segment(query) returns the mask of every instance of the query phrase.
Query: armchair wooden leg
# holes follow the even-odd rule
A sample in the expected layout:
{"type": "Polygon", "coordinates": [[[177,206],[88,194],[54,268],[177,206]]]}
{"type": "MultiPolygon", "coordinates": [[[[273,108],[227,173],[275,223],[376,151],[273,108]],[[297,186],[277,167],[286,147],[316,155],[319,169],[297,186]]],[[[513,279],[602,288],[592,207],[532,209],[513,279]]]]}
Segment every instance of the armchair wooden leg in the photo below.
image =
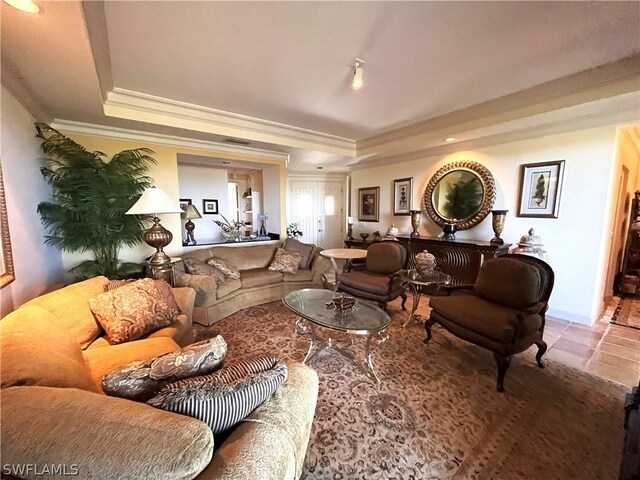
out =
{"type": "Polygon", "coordinates": [[[504,379],[507,371],[510,365],[511,360],[511,356],[504,356],[494,353],[494,357],[498,368],[497,387],[498,392],[504,392],[504,379]]]}
{"type": "Polygon", "coordinates": [[[423,342],[424,344],[428,344],[428,343],[432,338],[432,333],[431,329],[432,327],[436,322],[430,318],[426,320],[425,325],[425,329],[427,336],[427,337],[423,342]]]}
{"type": "Polygon", "coordinates": [[[544,368],[545,366],[542,362],[542,357],[546,352],[547,348],[547,344],[544,340],[540,340],[536,342],[535,343],[538,348],[538,351],[536,355],[537,366],[540,368],[544,368]]]}
{"type": "Polygon", "coordinates": [[[401,306],[403,311],[406,311],[405,302],[406,304],[407,298],[406,292],[403,291],[401,294],[402,301],[401,306]]]}
{"type": "Polygon", "coordinates": [[[378,305],[380,309],[386,311],[387,306],[387,302],[377,302],[378,305]]]}

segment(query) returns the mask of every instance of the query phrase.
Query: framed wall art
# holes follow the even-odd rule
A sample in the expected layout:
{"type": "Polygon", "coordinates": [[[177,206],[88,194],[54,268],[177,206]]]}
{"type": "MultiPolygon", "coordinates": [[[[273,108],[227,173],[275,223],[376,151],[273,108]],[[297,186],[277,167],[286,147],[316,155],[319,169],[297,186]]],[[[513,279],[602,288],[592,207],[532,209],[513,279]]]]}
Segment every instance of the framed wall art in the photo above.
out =
{"type": "Polygon", "coordinates": [[[565,160],[546,162],[530,164],[524,164],[520,166],[520,183],[518,217],[558,218],[560,200],[563,178],[565,160]]]}
{"type": "Polygon", "coordinates": [[[413,178],[394,179],[394,215],[398,216],[403,215],[410,215],[410,211],[412,208],[413,184],[413,178]]]}
{"type": "Polygon", "coordinates": [[[182,210],[185,210],[186,206],[192,204],[192,200],[190,199],[182,198],[180,199],[179,200],[179,205],[182,210]]]}
{"type": "Polygon", "coordinates": [[[379,205],[380,187],[367,187],[358,189],[358,220],[362,221],[379,222],[379,205]]]}
{"type": "Polygon", "coordinates": [[[203,199],[202,202],[202,213],[205,214],[217,214],[219,213],[218,208],[218,200],[210,199],[203,199]]]}

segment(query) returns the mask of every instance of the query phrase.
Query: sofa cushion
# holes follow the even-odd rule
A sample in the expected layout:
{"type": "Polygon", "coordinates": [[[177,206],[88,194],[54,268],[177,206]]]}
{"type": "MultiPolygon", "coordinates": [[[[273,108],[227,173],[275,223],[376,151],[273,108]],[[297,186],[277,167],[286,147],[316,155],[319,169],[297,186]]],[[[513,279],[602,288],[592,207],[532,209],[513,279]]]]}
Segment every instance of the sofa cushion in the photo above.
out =
{"type": "Polygon", "coordinates": [[[228,279],[225,283],[218,286],[217,289],[217,298],[219,299],[224,297],[235,291],[239,290],[242,285],[240,280],[234,279],[228,279]]]}
{"type": "Polygon", "coordinates": [[[238,268],[233,264],[218,257],[214,256],[207,260],[207,264],[214,267],[224,274],[226,278],[231,279],[240,279],[240,272],[238,268]]]}
{"type": "Polygon", "coordinates": [[[89,305],[92,311],[106,332],[110,342],[116,344],[137,339],[149,332],[168,325],[174,321],[180,312],[170,286],[164,281],[145,278],[111,291],[89,298],[89,305]]]}
{"type": "Polygon", "coordinates": [[[70,331],[83,349],[93,342],[100,334],[101,330],[100,326],[94,317],[89,307],[88,298],[104,292],[104,287],[108,281],[107,277],[99,276],[84,281],[69,285],[63,288],[36,298],[26,303],[25,305],[36,305],[41,307],[53,314],[56,320],[56,324],[70,331]]]}
{"type": "Polygon", "coordinates": [[[160,355],[178,350],[180,347],[175,341],[168,337],[163,337],[159,338],[149,338],[125,343],[117,345],[111,345],[103,347],[90,348],[83,351],[84,362],[93,383],[95,391],[102,392],[102,378],[107,374],[131,362],[139,360],[145,360],[160,355]]]}
{"type": "Polygon", "coordinates": [[[212,255],[232,264],[236,266],[240,271],[249,270],[257,268],[267,268],[274,256],[278,244],[256,242],[243,245],[239,247],[235,246],[220,246],[211,248],[212,255]]]}
{"type": "Polygon", "coordinates": [[[365,271],[352,271],[347,273],[338,275],[339,283],[347,286],[374,294],[383,295],[388,294],[390,291],[391,276],[385,274],[381,274],[365,271]]]}
{"type": "Polygon", "coordinates": [[[226,282],[226,277],[224,273],[214,266],[195,258],[186,258],[183,260],[186,273],[196,275],[205,275],[213,278],[217,285],[226,282]]]}
{"type": "Polygon", "coordinates": [[[250,288],[280,283],[283,277],[282,273],[270,271],[266,269],[254,269],[250,270],[242,271],[242,275],[241,282],[242,288],[250,288]]]}
{"type": "Polygon", "coordinates": [[[517,309],[525,309],[539,301],[540,289],[540,275],[536,267],[520,261],[508,258],[495,258],[485,261],[480,270],[474,289],[475,293],[484,299],[517,309]]]}
{"type": "Polygon", "coordinates": [[[158,394],[147,402],[155,407],[197,418],[207,423],[215,434],[225,431],[239,422],[269,397],[286,381],[288,367],[279,363],[276,357],[260,357],[227,366],[212,374],[183,380],[166,385],[158,394]]]}
{"type": "Polygon", "coordinates": [[[23,385],[76,388],[96,391],[95,387],[84,363],[82,351],[76,339],[71,332],[58,324],[55,316],[37,305],[25,305],[5,317],[0,323],[0,379],[2,388],[23,385]]]}
{"type": "MultiPolygon", "coordinates": [[[[77,467],[76,478],[117,479],[121,478],[142,479],[193,479],[207,466],[213,455],[214,439],[208,426],[195,419],[162,411],[141,403],[79,390],[41,387],[13,387],[3,391],[1,418],[1,457],[4,465],[62,465],[68,472],[77,467]]],[[[28,478],[43,478],[32,475],[28,478]]]]}
{"type": "Polygon", "coordinates": [[[184,347],[193,343],[195,339],[191,321],[186,315],[182,314],[177,316],[173,322],[167,326],[154,331],[143,337],[144,338],[151,338],[168,337],[174,340],[179,346],[184,347]]]}
{"type": "Polygon", "coordinates": [[[287,251],[282,248],[277,248],[274,258],[268,268],[270,271],[294,274],[297,273],[302,256],[300,252],[287,251]]]}
{"type": "Polygon", "coordinates": [[[512,342],[516,339],[516,331],[519,338],[523,338],[540,329],[542,322],[541,316],[535,314],[524,316],[517,310],[482,299],[473,295],[460,295],[448,297],[430,297],[430,307],[449,322],[458,324],[467,329],[501,343],[512,342]]]}
{"type": "Polygon", "coordinates": [[[283,244],[282,248],[287,251],[301,253],[301,258],[299,262],[299,268],[304,269],[308,269],[310,266],[314,255],[315,247],[313,244],[306,244],[297,240],[293,238],[287,238],[283,244]]]}
{"type": "Polygon", "coordinates": [[[227,345],[222,336],[218,336],[198,342],[173,352],[168,353],[145,360],[132,362],[121,367],[105,375],[102,381],[103,391],[108,395],[116,396],[137,401],[145,401],[152,397],[166,384],[181,379],[208,374],[217,369],[223,362],[227,349],[227,345]]]}
{"type": "Polygon", "coordinates": [[[283,282],[311,282],[313,279],[313,273],[311,269],[299,269],[295,274],[283,273],[283,282]]]}

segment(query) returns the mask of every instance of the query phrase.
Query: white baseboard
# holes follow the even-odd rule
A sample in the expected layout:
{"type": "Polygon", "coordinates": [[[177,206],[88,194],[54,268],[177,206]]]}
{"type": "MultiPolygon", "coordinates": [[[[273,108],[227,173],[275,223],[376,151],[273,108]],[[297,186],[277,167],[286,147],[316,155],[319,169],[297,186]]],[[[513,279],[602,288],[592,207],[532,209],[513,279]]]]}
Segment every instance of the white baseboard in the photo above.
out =
{"type": "Polygon", "coordinates": [[[587,325],[593,325],[597,319],[593,319],[585,315],[576,314],[571,312],[550,308],[547,312],[546,317],[554,317],[559,319],[582,324],[587,325]]]}

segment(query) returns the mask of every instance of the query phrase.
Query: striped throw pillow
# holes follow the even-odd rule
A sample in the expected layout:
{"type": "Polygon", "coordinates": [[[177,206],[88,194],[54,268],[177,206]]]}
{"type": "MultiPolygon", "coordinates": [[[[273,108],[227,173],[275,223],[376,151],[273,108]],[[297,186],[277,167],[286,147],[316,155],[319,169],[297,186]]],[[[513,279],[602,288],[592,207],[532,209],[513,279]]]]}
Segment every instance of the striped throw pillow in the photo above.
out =
{"type": "Polygon", "coordinates": [[[227,366],[211,374],[178,381],[167,385],[154,397],[146,402],[153,406],[168,411],[193,417],[205,422],[215,434],[225,431],[237,424],[268,398],[286,381],[288,371],[286,365],[280,363],[276,357],[260,357],[227,366]]]}

